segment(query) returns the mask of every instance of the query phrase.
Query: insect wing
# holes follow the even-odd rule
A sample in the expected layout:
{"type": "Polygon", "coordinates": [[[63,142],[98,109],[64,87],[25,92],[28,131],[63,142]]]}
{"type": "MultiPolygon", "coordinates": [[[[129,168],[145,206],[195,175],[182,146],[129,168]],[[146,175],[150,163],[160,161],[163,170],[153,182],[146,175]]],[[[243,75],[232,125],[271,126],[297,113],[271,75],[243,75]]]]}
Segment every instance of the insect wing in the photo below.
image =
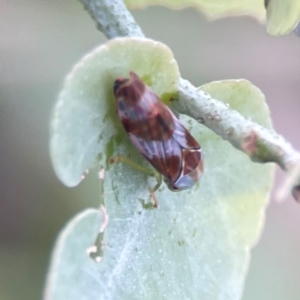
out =
{"type": "Polygon", "coordinates": [[[131,72],[129,79],[116,79],[114,87],[114,91],[117,102],[118,112],[120,119],[132,142],[143,156],[154,166],[154,168],[164,176],[169,188],[173,190],[190,188],[200,178],[202,171],[201,149],[197,142],[185,128],[167,106],[163,104],[156,94],[151,91],[141,80],[137,75],[131,72]]]}
{"type": "Polygon", "coordinates": [[[174,139],[170,139],[161,141],[145,140],[141,138],[134,135],[130,134],[130,138],[132,142],[143,156],[153,165],[155,169],[165,177],[168,181],[175,182],[177,179],[181,171],[182,162],[181,159],[181,149],[178,143],[174,139]]]}

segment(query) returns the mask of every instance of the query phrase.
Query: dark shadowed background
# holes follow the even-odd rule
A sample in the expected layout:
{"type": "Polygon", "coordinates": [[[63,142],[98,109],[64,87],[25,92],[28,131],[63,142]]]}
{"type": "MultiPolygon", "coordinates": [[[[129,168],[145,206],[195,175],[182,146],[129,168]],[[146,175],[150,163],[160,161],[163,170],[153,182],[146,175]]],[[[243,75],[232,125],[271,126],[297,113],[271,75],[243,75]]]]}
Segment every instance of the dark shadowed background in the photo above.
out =
{"type": "MultiPolygon", "coordinates": [[[[70,189],[63,186],[56,177],[52,169],[48,148],[50,114],[65,76],[71,68],[84,54],[105,41],[104,36],[96,30],[95,25],[79,1],[11,0],[0,0],[0,183],[0,300],[26,299],[35,300],[41,298],[49,258],[56,235],[69,218],[86,207],[99,206],[97,177],[91,175],[77,188],[70,189]]],[[[179,64],[182,76],[197,85],[216,80],[246,78],[263,90],[272,113],[275,128],[299,149],[300,107],[300,38],[293,35],[277,38],[267,36],[264,28],[251,18],[231,18],[208,23],[197,11],[190,9],[175,12],[157,7],[133,13],[147,36],[164,42],[172,49],[179,64]]],[[[246,282],[244,300],[300,300],[299,278],[300,270],[300,207],[290,198],[282,204],[276,203],[273,198],[267,211],[266,226],[259,243],[252,252],[252,260],[246,282]]],[[[275,188],[281,182],[277,178],[275,188]]]]}

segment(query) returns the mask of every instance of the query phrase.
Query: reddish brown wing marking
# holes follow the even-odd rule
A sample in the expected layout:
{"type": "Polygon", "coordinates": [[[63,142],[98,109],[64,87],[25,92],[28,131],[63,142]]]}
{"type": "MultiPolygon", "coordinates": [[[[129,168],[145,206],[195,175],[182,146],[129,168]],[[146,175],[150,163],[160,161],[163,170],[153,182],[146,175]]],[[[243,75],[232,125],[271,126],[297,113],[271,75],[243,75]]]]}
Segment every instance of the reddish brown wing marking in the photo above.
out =
{"type": "Polygon", "coordinates": [[[178,142],[182,149],[182,153],[183,169],[182,175],[184,175],[188,174],[192,171],[197,168],[201,159],[201,152],[200,150],[201,148],[197,141],[194,138],[187,130],[179,121],[177,118],[175,121],[175,128],[173,136],[174,139],[178,142]]]}
{"type": "Polygon", "coordinates": [[[174,127],[174,122],[172,114],[169,111],[163,104],[159,103],[153,105],[153,108],[147,119],[138,121],[142,124],[136,131],[130,133],[130,138],[133,143],[144,156],[164,177],[173,182],[178,178],[181,172],[182,160],[182,152],[180,146],[173,137],[174,127]]]}
{"type": "Polygon", "coordinates": [[[115,95],[118,103],[118,114],[132,142],[143,155],[169,182],[175,183],[180,176],[187,174],[197,167],[201,158],[199,151],[200,147],[197,142],[184,127],[168,107],[164,105],[161,101],[141,80],[137,75],[131,72],[130,79],[120,79],[116,80],[114,88],[115,95]]]}
{"type": "Polygon", "coordinates": [[[174,129],[174,133],[173,135],[176,140],[181,146],[182,148],[187,149],[194,150],[198,150],[201,148],[197,141],[195,139],[176,117],[174,114],[175,121],[174,119],[174,123],[175,127],[174,129]]]}
{"type": "Polygon", "coordinates": [[[201,153],[198,151],[191,151],[183,150],[183,159],[184,163],[183,170],[183,175],[185,175],[191,173],[199,164],[199,162],[201,158],[201,153]]]}

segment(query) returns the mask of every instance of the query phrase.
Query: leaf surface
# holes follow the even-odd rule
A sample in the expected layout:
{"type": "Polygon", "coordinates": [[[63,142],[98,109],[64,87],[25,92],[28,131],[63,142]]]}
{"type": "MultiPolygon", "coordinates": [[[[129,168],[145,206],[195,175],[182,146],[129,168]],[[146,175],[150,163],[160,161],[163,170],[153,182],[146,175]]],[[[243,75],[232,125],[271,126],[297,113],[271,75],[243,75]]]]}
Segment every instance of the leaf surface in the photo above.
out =
{"type": "Polygon", "coordinates": [[[83,58],[73,69],[67,77],[52,114],[50,138],[50,151],[53,165],[57,175],[66,186],[76,186],[84,177],[86,170],[98,164],[105,166],[107,159],[111,158],[119,144],[122,144],[123,140],[127,140],[127,136],[117,117],[115,100],[113,96],[113,86],[114,80],[120,77],[129,77],[129,72],[133,70],[160,96],[170,97],[176,95],[179,76],[178,66],[169,48],[163,44],[149,39],[127,38],[119,38],[110,41],[94,50],[83,58]]]}
{"type": "Polygon", "coordinates": [[[265,18],[265,10],[264,5],[262,0],[226,0],[228,1],[220,0],[125,0],[125,2],[130,9],[141,9],[153,5],[159,5],[167,7],[171,9],[180,9],[188,7],[193,7],[197,9],[203,13],[208,19],[216,19],[224,17],[233,16],[248,15],[254,17],[260,21],[263,21],[265,18]]]}
{"type": "MultiPolygon", "coordinates": [[[[261,232],[273,174],[273,166],[252,163],[245,154],[237,150],[208,129],[187,117],[182,116],[181,120],[202,145],[205,159],[205,172],[200,182],[191,189],[176,193],[169,191],[164,184],[156,194],[159,204],[158,209],[144,210],[140,200],[150,201],[149,188],[155,184],[154,180],[124,164],[105,165],[105,160],[100,162],[106,169],[104,184],[104,201],[109,217],[109,223],[104,234],[105,250],[101,263],[92,262],[85,250],[93,244],[100,224],[100,214],[94,211],[84,212],[70,221],[58,239],[53,256],[45,294],[45,300],[75,299],[103,300],[112,299],[133,300],[174,299],[209,300],[224,299],[233,300],[241,298],[250,257],[250,249],[256,241],[261,232]]],[[[94,56],[88,56],[68,77],[59,101],[55,109],[54,118],[60,115],[60,122],[52,126],[52,140],[63,134],[52,155],[57,172],[64,183],[71,186],[77,184],[79,176],[101,151],[106,158],[116,154],[131,158],[138,164],[151,168],[131,144],[123,129],[118,124],[111,104],[102,104],[112,100],[110,88],[115,75],[121,76],[117,62],[113,73],[109,67],[107,82],[99,70],[102,60],[93,62],[94,56]],[[81,147],[73,151],[66,149],[64,144],[81,147]],[[58,152],[61,157],[69,157],[68,163],[55,157],[58,152]],[[72,130],[66,131],[64,117],[72,130]]],[[[269,111],[262,93],[247,80],[212,82],[202,87],[214,97],[227,103],[234,109],[266,127],[271,127],[269,111]]],[[[139,62],[124,69],[124,73],[128,73],[129,69],[141,74],[159,95],[165,92],[172,93],[178,73],[174,68],[175,79],[168,81],[172,76],[160,77],[162,65],[174,66],[172,55],[156,63],[150,61],[145,70],[140,70],[148,60],[147,56],[139,62]],[[158,88],[165,78],[166,91],[158,88]]],[[[123,59],[117,60],[122,63],[130,52],[125,49],[123,59]]],[[[115,64],[113,59],[105,67],[115,64]]]]}
{"type": "Polygon", "coordinates": [[[295,29],[297,25],[300,21],[300,0],[272,0],[268,2],[267,11],[267,31],[270,35],[277,36],[286,34],[290,33],[294,29],[295,29]]]}

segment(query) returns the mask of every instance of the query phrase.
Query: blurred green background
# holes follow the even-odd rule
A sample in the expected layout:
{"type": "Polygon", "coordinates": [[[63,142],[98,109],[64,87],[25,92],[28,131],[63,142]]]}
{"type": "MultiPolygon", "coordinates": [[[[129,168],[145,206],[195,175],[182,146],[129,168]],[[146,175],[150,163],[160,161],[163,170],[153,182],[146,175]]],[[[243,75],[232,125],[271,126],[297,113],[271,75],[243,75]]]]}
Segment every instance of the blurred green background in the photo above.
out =
{"type": "MultiPolygon", "coordinates": [[[[31,299],[41,299],[44,282],[51,251],[56,235],[69,218],[84,208],[99,205],[99,188],[96,176],[91,175],[77,188],[70,189],[63,186],[53,172],[48,152],[49,122],[52,109],[65,76],[76,62],[86,53],[104,41],[104,36],[96,30],[95,25],[79,1],[11,0],[0,0],[0,189],[0,300],[31,299]]],[[[272,113],[275,128],[299,149],[300,107],[300,39],[293,34],[279,38],[270,37],[265,32],[265,28],[250,18],[231,18],[208,23],[198,12],[189,9],[175,12],[156,7],[133,13],[147,36],[161,41],[169,45],[178,61],[182,76],[197,85],[216,80],[236,78],[246,78],[262,89],[265,94],[272,113]]],[[[260,299],[267,300],[300,300],[299,276],[300,272],[300,207],[291,198],[279,205],[273,198],[267,213],[266,226],[259,243],[252,252],[252,260],[246,282],[244,300],[260,299]]],[[[280,183],[282,174],[278,174],[275,189],[280,183]]]]}

